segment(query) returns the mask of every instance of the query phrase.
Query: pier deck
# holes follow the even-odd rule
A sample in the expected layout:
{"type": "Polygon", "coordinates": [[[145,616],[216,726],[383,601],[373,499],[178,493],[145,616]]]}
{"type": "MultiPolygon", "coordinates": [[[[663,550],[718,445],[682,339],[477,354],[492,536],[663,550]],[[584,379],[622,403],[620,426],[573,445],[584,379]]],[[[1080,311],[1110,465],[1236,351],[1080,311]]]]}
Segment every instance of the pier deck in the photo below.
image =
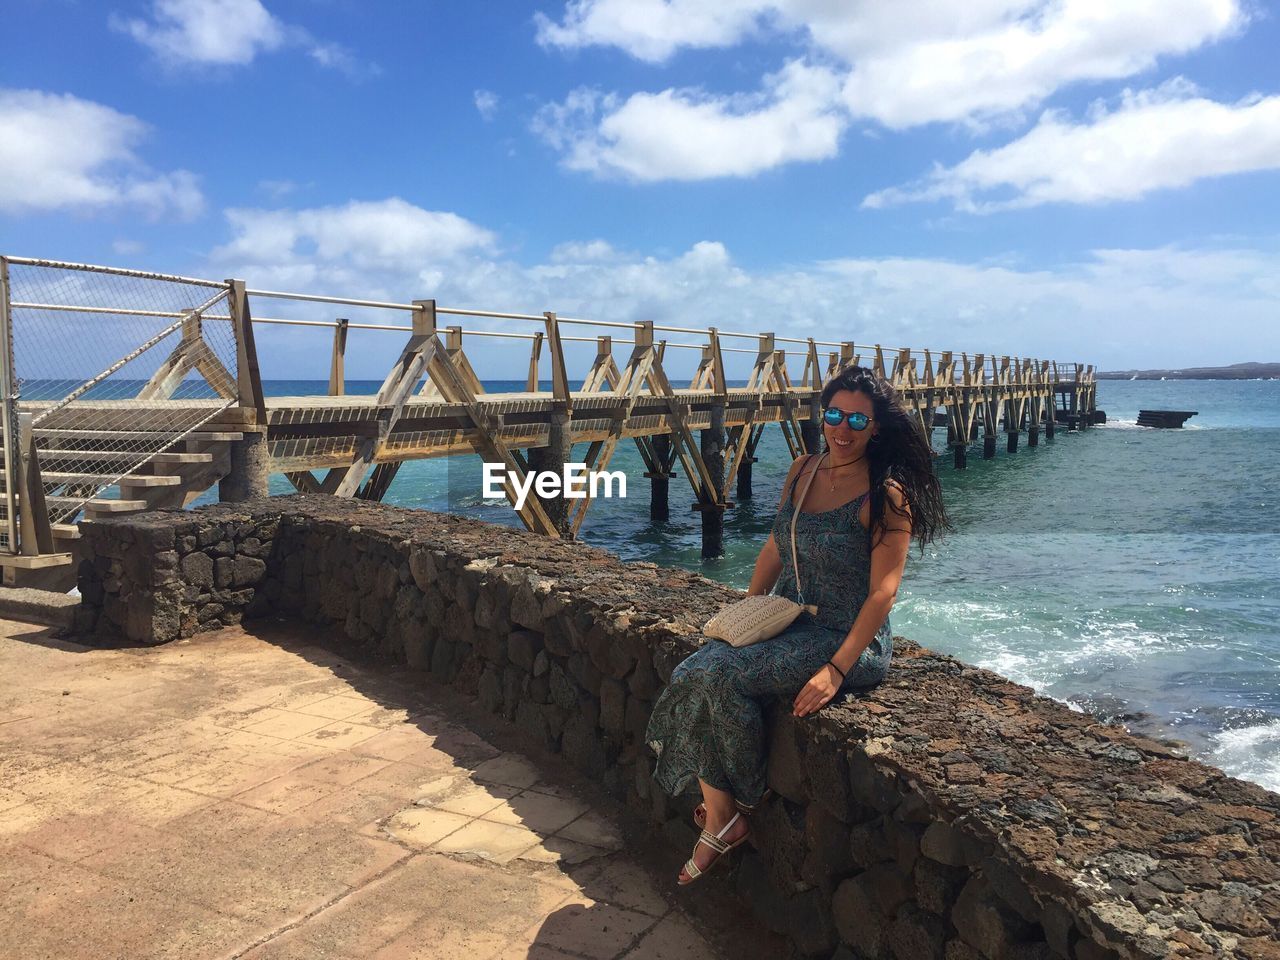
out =
{"type": "MultiPolygon", "coordinates": [[[[298,490],[381,501],[404,461],[471,453],[503,465],[511,502],[529,470],[559,471],[569,461],[603,472],[621,442],[636,443],[651,483],[651,516],[667,520],[669,480],[680,473],[688,480],[703,524],[704,556],[719,555],[723,512],[751,493],[751,465],[763,429],[777,423],[793,457],[818,447],[821,437],[819,396],[823,382],[842,368],[861,363],[891,380],[927,438],[941,419],[958,469],[982,430],[984,457],[993,457],[1000,432],[1013,452],[1023,432],[1032,447],[1061,420],[1087,427],[1097,404],[1093,366],[1008,355],[894,347],[722,330],[441,307],[432,299],[398,303],[249,289],[242,280],[214,281],[4,256],[0,261],[0,342],[13,345],[2,357],[4,488],[0,493],[0,563],[12,583],[13,571],[71,564],[76,519],[101,513],[187,505],[216,482],[223,500],[265,494],[269,474],[284,473],[298,490]],[[305,327],[331,330],[328,395],[266,397],[263,392],[255,330],[305,327]],[[401,350],[375,395],[346,395],[347,338],[356,333],[401,337],[401,350]],[[488,393],[471,361],[494,342],[527,344],[528,372],[524,391],[488,393]],[[359,312],[366,322],[254,315],[268,301],[290,301],[296,309],[359,312]],[[687,383],[674,385],[666,367],[677,351],[696,351],[697,365],[687,383]],[[564,345],[593,344],[596,356],[584,373],[567,369],[564,345]],[[750,364],[747,377],[731,382],[724,359],[733,353],[750,364]],[[488,326],[440,325],[444,316],[479,318],[488,326]],[[389,313],[409,314],[409,324],[378,322],[389,313]],[[592,337],[567,333],[585,326],[592,337]]],[[[530,496],[517,511],[528,528],[552,536],[575,536],[592,501],[530,496]]]]}

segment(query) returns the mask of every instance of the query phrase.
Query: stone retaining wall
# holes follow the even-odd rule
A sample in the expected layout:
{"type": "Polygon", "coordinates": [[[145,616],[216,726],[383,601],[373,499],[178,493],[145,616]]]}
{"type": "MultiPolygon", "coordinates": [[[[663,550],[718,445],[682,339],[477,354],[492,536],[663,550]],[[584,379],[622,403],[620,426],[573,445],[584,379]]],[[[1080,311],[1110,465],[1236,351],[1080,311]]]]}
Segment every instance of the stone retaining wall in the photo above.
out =
{"type": "MultiPolygon", "coordinates": [[[[938,960],[1210,956],[1280,958],[1280,796],[1031,693],[1030,689],[899,639],[891,677],[873,692],[798,722],[782,709],[773,719],[769,781],[778,795],[755,820],[753,844],[730,873],[716,872],[708,882],[729,882],[806,956],[938,960]]],[[[736,593],[695,574],[621,561],[602,551],[455,517],[322,497],[291,497],[85,523],[78,630],[105,641],[163,642],[247,617],[276,614],[335,626],[376,658],[421,669],[466,691],[599,781],[666,832],[692,844],[688,801],[669,801],[650,782],[651,757],[642,740],[648,713],[675,665],[701,642],[698,626],[736,593]]]]}

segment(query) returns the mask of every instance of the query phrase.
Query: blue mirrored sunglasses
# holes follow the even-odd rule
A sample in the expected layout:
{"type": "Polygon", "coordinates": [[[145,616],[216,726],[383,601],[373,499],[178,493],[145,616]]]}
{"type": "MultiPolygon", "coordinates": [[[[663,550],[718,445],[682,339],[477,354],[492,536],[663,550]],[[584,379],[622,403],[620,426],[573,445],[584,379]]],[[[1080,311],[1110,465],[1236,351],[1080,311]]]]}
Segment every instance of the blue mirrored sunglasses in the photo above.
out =
{"type": "Polygon", "coordinates": [[[861,412],[847,412],[835,407],[826,407],[823,412],[823,418],[825,423],[833,427],[838,426],[847,419],[849,428],[855,431],[862,431],[867,427],[872,418],[861,412]]]}

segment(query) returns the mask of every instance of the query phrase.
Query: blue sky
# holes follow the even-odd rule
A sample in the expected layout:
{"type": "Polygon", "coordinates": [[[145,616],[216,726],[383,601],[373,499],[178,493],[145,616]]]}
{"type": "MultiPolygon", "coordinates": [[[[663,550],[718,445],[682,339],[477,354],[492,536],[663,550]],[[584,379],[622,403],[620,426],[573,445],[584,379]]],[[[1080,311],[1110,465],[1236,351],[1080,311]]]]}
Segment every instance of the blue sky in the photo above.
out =
{"type": "MultiPolygon", "coordinates": [[[[0,81],[0,251],[248,281],[254,287],[403,300],[434,296],[444,305],[748,330],[779,329],[801,336],[1080,359],[1108,368],[1280,360],[1280,27],[1267,7],[1230,0],[1168,0],[1102,5],[1076,0],[840,4],[821,0],[602,0],[454,4],[295,0],[9,0],[0,81]]],[[[268,332],[267,376],[326,376],[328,342],[288,340],[279,328],[268,332]]],[[[351,375],[382,376],[387,344],[352,358],[351,375]]],[[[523,359],[494,347],[481,375],[521,374],[523,359]]],[[[328,318],[324,308],[271,306],[274,314],[328,318]]]]}

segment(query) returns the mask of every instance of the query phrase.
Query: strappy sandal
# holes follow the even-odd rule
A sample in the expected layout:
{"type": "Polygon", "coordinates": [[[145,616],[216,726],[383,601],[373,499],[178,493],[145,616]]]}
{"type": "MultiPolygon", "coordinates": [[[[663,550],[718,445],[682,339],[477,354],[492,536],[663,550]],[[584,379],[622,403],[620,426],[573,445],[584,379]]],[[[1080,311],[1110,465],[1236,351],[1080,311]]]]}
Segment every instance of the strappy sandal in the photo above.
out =
{"type": "Polygon", "coordinates": [[[703,844],[712,849],[716,855],[704,868],[698,868],[692,855],[683,867],[684,873],[688,876],[689,880],[678,880],[678,885],[687,885],[694,882],[710,870],[728,853],[745,843],[751,833],[749,827],[742,836],[732,843],[725,841],[724,837],[742,817],[741,813],[736,813],[719,833],[715,835],[703,830],[695,844],[694,850],[696,854],[697,844],[703,844]]]}
{"type": "MultiPolygon", "coordinates": [[[[754,805],[747,805],[735,799],[735,805],[740,813],[746,816],[754,814],[766,802],[773,796],[772,788],[766,788],[759,801],[754,805]]],[[[706,815],[705,803],[700,803],[693,809],[693,821],[700,830],[705,827],[706,815]]]]}

